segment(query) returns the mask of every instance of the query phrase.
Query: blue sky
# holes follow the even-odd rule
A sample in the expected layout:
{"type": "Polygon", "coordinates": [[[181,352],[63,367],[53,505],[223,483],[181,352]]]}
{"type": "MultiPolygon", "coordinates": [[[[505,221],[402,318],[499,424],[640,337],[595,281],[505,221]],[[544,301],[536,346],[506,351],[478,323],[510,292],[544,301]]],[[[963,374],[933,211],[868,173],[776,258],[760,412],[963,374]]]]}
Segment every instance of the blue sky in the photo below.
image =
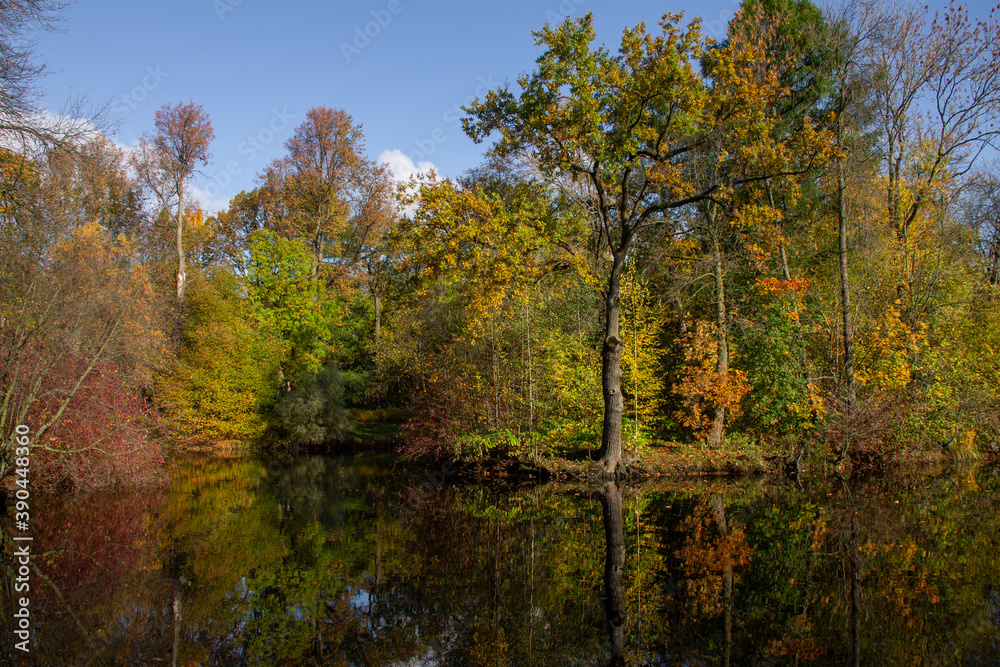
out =
{"type": "Polygon", "coordinates": [[[358,2],[250,0],[190,0],[122,2],[79,1],[66,10],[59,32],[39,35],[37,53],[52,69],[42,83],[46,105],[55,111],[70,96],[84,94],[94,103],[110,102],[120,123],[115,140],[128,146],[153,128],[154,111],[166,103],[195,101],[210,115],[216,135],[212,148],[214,159],[197,183],[203,206],[216,211],[240,190],[253,188],[256,174],[284,152],[283,144],[311,107],[324,105],[343,109],[363,126],[368,154],[375,159],[396,151],[392,164],[400,173],[409,168],[405,161],[433,163],[442,175],[456,176],[478,164],[485,147],[473,144],[460,130],[458,107],[532,69],[540,52],[530,32],[564,17],[593,12],[599,41],[614,49],[624,28],[642,21],[654,26],[665,11],[686,11],[686,18],[702,15],[706,33],[721,38],[739,0],[704,0],[698,3],[644,0],[622,3],[605,0],[510,0],[506,2],[431,2],[427,0],[363,0],[358,2]]]}

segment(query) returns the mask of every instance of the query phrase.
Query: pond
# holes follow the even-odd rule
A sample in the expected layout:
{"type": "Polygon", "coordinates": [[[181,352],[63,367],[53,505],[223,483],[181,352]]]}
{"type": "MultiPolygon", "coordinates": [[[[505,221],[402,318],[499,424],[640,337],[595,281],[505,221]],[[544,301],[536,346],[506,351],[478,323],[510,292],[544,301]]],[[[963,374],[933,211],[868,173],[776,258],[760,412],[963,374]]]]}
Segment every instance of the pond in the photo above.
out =
{"type": "Polygon", "coordinates": [[[251,458],[179,458],[164,488],[33,499],[30,654],[13,648],[16,562],[9,515],[4,520],[3,664],[46,665],[735,665],[864,664],[992,665],[1000,663],[1000,477],[992,467],[963,467],[928,473],[847,479],[820,475],[793,482],[779,478],[671,480],[624,486],[482,484],[455,480],[448,466],[428,472],[384,458],[300,457],[267,463],[251,458]]]}

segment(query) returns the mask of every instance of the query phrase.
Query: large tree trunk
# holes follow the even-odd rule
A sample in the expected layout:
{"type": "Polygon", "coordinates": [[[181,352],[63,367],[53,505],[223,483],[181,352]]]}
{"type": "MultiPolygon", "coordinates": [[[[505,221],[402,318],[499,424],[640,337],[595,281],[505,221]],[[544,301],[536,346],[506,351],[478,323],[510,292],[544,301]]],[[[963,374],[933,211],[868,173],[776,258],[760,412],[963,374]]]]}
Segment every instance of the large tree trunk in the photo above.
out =
{"type": "MultiPolygon", "coordinates": [[[[844,354],[844,369],[846,388],[845,408],[847,424],[840,452],[836,462],[841,463],[847,454],[850,442],[850,429],[855,406],[856,393],[854,371],[853,326],[851,312],[848,267],[848,258],[846,200],[846,191],[843,158],[837,157],[837,203],[839,246],[839,258],[844,354]]],[[[838,148],[843,146],[843,125],[842,116],[838,116],[837,129],[838,148]]]]}
{"type": "MultiPolygon", "coordinates": [[[[718,352],[717,357],[717,368],[720,378],[727,378],[729,369],[729,361],[724,279],[721,251],[715,221],[715,215],[710,207],[709,220],[712,238],[715,287],[715,301],[717,321],[716,335],[718,352]]],[[[716,405],[713,426],[709,436],[709,446],[714,448],[721,447],[723,440],[723,432],[726,412],[725,405],[716,405]]]]}
{"type": "Polygon", "coordinates": [[[613,476],[622,457],[621,428],[623,412],[623,400],[620,386],[623,343],[619,337],[619,317],[621,278],[624,266],[625,253],[623,249],[615,255],[605,298],[605,338],[602,351],[602,386],[604,401],[604,413],[600,459],[599,474],[603,476],[613,476]]]}

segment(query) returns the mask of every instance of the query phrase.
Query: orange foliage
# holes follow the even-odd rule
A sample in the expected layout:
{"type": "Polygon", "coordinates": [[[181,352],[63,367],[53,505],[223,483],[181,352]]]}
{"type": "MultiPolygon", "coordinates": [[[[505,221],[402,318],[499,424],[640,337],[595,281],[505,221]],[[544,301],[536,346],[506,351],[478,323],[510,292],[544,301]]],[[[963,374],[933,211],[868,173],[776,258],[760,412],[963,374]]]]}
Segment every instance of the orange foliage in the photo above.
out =
{"type": "Polygon", "coordinates": [[[711,506],[707,503],[701,505],[686,518],[681,527],[686,537],[684,544],[674,555],[682,561],[682,570],[687,582],[687,591],[690,601],[686,608],[694,616],[712,616],[723,612],[724,577],[727,569],[745,566],[750,563],[754,550],[747,545],[746,537],[742,528],[731,525],[728,533],[723,533],[717,526],[718,520],[711,506]]]}
{"type": "Polygon", "coordinates": [[[779,298],[791,298],[800,299],[804,295],[810,284],[810,280],[805,277],[793,277],[787,280],[770,277],[757,278],[756,285],[757,290],[764,296],[771,296],[779,298]]]}
{"type": "Polygon", "coordinates": [[[742,398],[749,392],[750,386],[743,371],[730,369],[726,372],[720,372],[717,368],[718,350],[715,335],[710,326],[699,324],[694,332],[687,334],[688,339],[685,351],[685,362],[682,372],[682,378],[674,389],[674,393],[680,397],[683,408],[677,416],[684,426],[692,429],[702,439],[706,438],[711,428],[714,411],[717,407],[724,407],[730,416],[738,415],[742,398]]]}

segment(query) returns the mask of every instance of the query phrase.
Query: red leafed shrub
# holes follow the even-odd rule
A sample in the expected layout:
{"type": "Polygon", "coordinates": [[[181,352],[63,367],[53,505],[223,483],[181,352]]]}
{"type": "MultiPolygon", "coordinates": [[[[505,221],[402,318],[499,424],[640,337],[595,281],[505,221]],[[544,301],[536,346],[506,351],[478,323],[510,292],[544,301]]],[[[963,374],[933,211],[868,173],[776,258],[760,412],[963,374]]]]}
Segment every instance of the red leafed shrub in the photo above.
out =
{"type": "Polygon", "coordinates": [[[134,241],[121,237],[114,239],[96,222],[74,228],[46,251],[45,261],[36,266],[30,260],[0,270],[0,426],[0,478],[9,484],[17,462],[12,434],[17,426],[27,427],[31,436],[30,479],[35,486],[84,490],[108,485],[149,483],[161,475],[162,454],[159,444],[148,437],[157,421],[141,390],[151,384],[154,370],[162,365],[165,349],[157,298],[134,241]]]}
{"type": "MultiPolygon", "coordinates": [[[[158,441],[149,437],[157,427],[157,416],[125,369],[112,361],[102,361],[93,368],[70,400],[61,417],[35,444],[32,481],[40,487],[72,487],[78,491],[110,485],[141,485],[154,482],[161,478],[164,456],[158,441]]],[[[57,411],[66,394],[86,371],[86,365],[78,359],[68,357],[42,383],[49,386],[48,399],[39,401],[35,411],[43,419],[57,411]]]]}

